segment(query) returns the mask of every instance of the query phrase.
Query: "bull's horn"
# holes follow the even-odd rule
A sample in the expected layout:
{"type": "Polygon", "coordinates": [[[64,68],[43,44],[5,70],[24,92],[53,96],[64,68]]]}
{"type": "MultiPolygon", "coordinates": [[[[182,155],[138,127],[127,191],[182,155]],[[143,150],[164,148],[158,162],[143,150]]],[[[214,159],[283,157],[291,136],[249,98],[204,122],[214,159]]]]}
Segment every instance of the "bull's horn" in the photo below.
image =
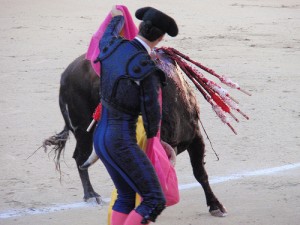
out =
{"type": "Polygon", "coordinates": [[[173,166],[175,166],[176,162],[176,154],[177,148],[176,151],[167,143],[161,140],[162,145],[164,148],[170,161],[173,166]]]}
{"type": "Polygon", "coordinates": [[[87,170],[90,166],[94,164],[99,158],[95,152],[96,151],[92,151],[91,155],[89,157],[85,163],[80,166],[79,165],[79,169],[83,170],[87,170]]]}

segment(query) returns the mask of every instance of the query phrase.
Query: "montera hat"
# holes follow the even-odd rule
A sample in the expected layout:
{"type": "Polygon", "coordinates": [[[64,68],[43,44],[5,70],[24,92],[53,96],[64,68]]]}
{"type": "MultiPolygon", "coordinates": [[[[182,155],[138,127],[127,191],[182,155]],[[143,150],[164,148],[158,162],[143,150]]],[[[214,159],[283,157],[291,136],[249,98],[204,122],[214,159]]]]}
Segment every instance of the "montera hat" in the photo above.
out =
{"type": "Polygon", "coordinates": [[[169,35],[173,37],[175,37],[178,33],[178,28],[176,23],[174,19],[162,12],[154,8],[150,7],[145,7],[137,10],[135,14],[136,18],[140,20],[143,20],[144,22],[149,21],[153,24],[152,25],[158,28],[169,35]]]}

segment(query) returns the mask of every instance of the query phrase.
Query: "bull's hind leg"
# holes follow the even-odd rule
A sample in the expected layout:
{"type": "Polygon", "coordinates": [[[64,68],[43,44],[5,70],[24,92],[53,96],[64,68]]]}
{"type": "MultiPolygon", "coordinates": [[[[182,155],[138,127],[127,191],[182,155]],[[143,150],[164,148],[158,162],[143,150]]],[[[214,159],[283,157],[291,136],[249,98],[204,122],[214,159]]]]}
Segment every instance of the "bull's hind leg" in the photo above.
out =
{"type": "Polygon", "coordinates": [[[95,192],[90,181],[88,170],[89,169],[83,170],[79,169],[80,164],[81,165],[87,160],[93,149],[93,132],[89,133],[84,130],[78,129],[75,132],[75,137],[77,141],[75,151],[73,155],[74,160],[75,159],[80,177],[83,186],[84,192],[84,200],[88,202],[88,199],[95,198],[96,202],[100,204],[101,200],[99,194],[95,192]]]}
{"type": "Polygon", "coordinates": [[[205,162],[204,161],[205,145],[202,137],[199,133],[194,139],[192,143],[188,148],[188,150],[194,175],[196,179],[202,186],[205,193],[207,205],[209,208],[210,213],[214,216],[217,216],[221,217],[226,216],[226,210],[216,197],[213,192],[211,188],[208,180],[208,176],[204,166],[205,162]]]}
{"type": "Polygon", "coordinates": [[[91,120],[92,116],[92,111],[95,107],[91,106],[86,100],[87,97],[85,96],[76,95],[74,92],[70,101],[69,99],[68,110],[70,118],[70,124],[72,127],[73,132],[76,139],[76,145],[73,157],[75,159],[82,184],[84,192],[84,200],[86,201],[91,198],[95,198],[98,203],[100,203],[100,196],[94,190],[90,181],[88,170],[81,170],[79,167],[87,160],[93,149],[93,134],[92,129],[89,133],[86,130],[91,120]]]}

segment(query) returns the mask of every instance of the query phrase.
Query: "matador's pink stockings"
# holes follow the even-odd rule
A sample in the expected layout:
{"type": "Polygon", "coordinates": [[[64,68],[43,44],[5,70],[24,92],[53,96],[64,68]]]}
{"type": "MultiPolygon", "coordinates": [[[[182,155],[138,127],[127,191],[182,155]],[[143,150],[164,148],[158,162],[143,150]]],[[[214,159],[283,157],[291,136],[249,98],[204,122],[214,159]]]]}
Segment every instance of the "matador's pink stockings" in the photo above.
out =
{"type": "Polygon", "coordinates": [[[128,214],[121,213],[116,211],[112,210],[111,220],[110,224],[113,225],[120,225],[124,224],[124,223],[128,216],[128,214]]]}
{"type": "Polygon", "coordinates": [[[122,225],[137,225],[141,224],[141,222],[143,218],[143,217],[134,210],[132,210],[128,216],[124,224],[122,225]]]}

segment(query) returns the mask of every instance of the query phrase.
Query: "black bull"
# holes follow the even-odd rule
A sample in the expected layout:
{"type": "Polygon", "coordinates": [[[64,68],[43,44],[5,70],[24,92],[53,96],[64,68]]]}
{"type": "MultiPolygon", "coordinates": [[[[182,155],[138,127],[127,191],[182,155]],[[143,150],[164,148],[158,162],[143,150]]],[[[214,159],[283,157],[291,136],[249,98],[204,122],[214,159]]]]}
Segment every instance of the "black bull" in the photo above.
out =
{"type": "MultiPolygon", "coordinates": [[[[162,64],[158,65],[167,73],[167,84],[163,89],[163,110],[161,136],[162,139],[176,149],[176,153],[179,154],[186,150],[188,151],[195,178],[202,186],[205,193],[207,205],[212,214],[218,216],[225,216],[226,210],[213,193],[208,180],[208,176],[204,166],[205,147],[203,138],[200,132],[199,121],[199,109],[196,98],[192,90],[184,79],[181,72],[169,58],[160,54],[162,64]]],[[[59,104],[65,123],[63,131],[45,140],[43,145],[46,149],[49,145],[55,150],[58,169],[61,152],[65,146],[70,130],[76,138],[76,145],[73,157],[75,159],[84,190],[84,200],[91,198],[96,198],[98,202],[100,197],[94,190],[90,182],[88,170],[80,170],[79,167],[87,160],[93,149],[93,130],[87,132],[86,130],[91,121],[92,115],[99,102],[99,78],[96,74],[91,66],[90,61],[86,60],[83,54],[71,63],[63,73],[61,79],[59,97],[59,104]]]]}

